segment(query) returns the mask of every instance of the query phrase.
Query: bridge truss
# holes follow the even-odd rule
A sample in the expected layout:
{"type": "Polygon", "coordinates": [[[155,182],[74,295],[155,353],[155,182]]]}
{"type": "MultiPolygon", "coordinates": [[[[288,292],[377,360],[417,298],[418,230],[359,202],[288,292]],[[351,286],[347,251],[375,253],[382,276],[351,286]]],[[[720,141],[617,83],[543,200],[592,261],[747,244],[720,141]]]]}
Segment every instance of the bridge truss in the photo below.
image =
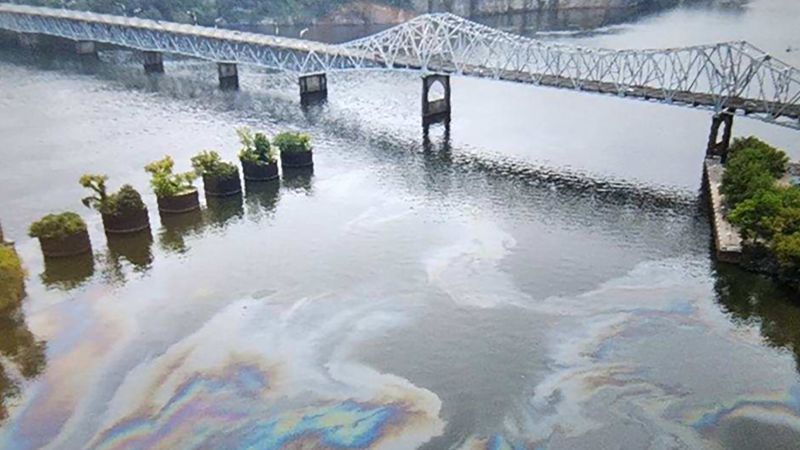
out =
{"type": "Polygon", "coordinates": [[[800,130],[800,70],[782,62],[746,42],[732,42],[683,48],[622,50],[598,49],[551,43],[499,31],[450,14],[428,14],[371,36],[338,45],[212,28],[82,12],[0,4],[0,28],[17,32],[52,35],[75,40],[102,42],[140,50],[180,54],[218,62],[251,64],[277,70],[302,73],[362,69],[404,69],[490,78],[690,106],[751,116],[760,120],[800,130]]]}

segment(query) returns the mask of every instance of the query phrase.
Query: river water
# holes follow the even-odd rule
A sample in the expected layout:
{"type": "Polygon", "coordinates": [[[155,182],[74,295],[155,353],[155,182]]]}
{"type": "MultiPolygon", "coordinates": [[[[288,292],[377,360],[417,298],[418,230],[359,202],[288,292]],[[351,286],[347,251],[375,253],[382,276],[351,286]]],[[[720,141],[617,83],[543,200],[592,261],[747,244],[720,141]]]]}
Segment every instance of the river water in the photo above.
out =
{"type": "MultiPolygon", "coordinates": [[[[27,297],[19,314],[1,320],[0,449],[458,448],[672,448],[797,449],[800,438],[800,303],[772,281],[713,262],[705,201],[700,195],[701,166],[710,120],[708,112],[482,80],[454,78],[454,118],[449,132],[435,126],[424,139],[419,125],[419,75],[382,72],[331,74],[329,103],[305,111],[299,108],[294,78],[243,67],[241,93],[218,92],[214,64],[169,60],[165,78],[148,79],[128,52],[104,52],[98,64],[85,64],[73,58],[0,49],[0,205],[5,234],[14,240],[28,270],[27,297]],[[168,153],[186,170],[192,154],[211,147],[232,160],[238,148],[234,128],[243,124],[274,134],[285,129],[309,131],[315,142],[315,171],[285,175],[280,184],[247,187],[244,197],[207,202],[202,213],[170,220],[159,218],[143,165],[168,153]],[[129,182],[145,193],[153,227],[151,235],[107,241],[98,215],[81,207],[78,179],[85,172],[108,173],[113,187],[129,182]],[[90,225],[94,256],[45,265],[37,242],[24,236],[28,224],[47,212],[78,210],[90,225]]],[[[761,0],[744,8],[686,7],[590,33],[548,35],[550,39],[607,47],[656,47],[742,38],[800,66],[799,5],[792,0],[761,0]]],[[[736,135],[757,134],[800,157],[798,132],[737,118],[736,135]]]]}

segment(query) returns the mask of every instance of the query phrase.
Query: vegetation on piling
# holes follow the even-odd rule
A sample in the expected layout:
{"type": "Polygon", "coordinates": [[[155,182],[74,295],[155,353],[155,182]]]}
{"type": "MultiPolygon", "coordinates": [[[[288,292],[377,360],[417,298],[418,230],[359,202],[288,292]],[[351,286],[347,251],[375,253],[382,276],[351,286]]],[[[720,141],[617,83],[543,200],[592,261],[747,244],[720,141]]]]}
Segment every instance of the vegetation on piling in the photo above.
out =
{"type": "Polygon", "coordinates": [[[29,227],[29,236],[41,239],[62,239],[87,230],[86,224],[80,216],[73,212],[65,212],[58,214],[50,214],[35,222],[29,227]]]}
{"type": "Polygon", "coordinates": [[[86,197],[81,201],[85,206],[96,210],[104,215],[119,216],[129,212],[140,211],[146,209],[145,205],[139,192],[130,185],[123,185],[118,192],[111,194],[107,193],[106,183],[109,177],[102,175],[98,175],[88,174],[81,177],[80,184],[84,187],[92,191],[92,195],[86,197]]]}
{"type": "Polygon", "coordinates": [[[273,141],[274,145],[278,147],[282,153],[297,153],[310,152],[312,149],[310,136],[306,134],[290,132],[283,132],[276,136],[273,141]]]}
{"type": "Polygon", "coordinates": [[[277,152],[265,134],[259,132],[253,133],[248,127],[243,127],[236,130],[237,134],[242,145],[239,154],[240,160],[250,163],[260,165],[266,165],[276,163],[278,159],[277,152]]]}
{"type": "Polygon", "coordinates": [[[151,174],[151,185],[155,194],[159,198],[164,198],[176,196],[185,193],[194,189],[193,183],[196,178],[195,172],[173,173],[174,167],[174,162],[171,156],[166,156],[162,159],[151,163],[145,166],[145,170],[151,174]]]}
{"type": "Polygon", "coordinates": [[[0,312],[4,312],[18,306],[23,296],[25,272],[16,251],[10,247],[0,245],[0,312]]]}
{"type": "Polygon", "coordinates": [[[734,140],[724,176],[721,189],[729,209],[728,219],[738,227],[746,246],[760,250],[756,253],[766,253],[777,262],[777,271],[780,278],[800,288],[800,187],[781,185],[778,181],[787,171],[789,158],[786,153],[754,137],[734,140]]]}
{"type": "Polygon", "coordinates": [[[192,165],[197,175],[223,179],[228,179],[238,175],[238,170],[236,166],[230,163],[223,161],[220,156],[216,151],[203,151],[191,158],[192,165]]]}

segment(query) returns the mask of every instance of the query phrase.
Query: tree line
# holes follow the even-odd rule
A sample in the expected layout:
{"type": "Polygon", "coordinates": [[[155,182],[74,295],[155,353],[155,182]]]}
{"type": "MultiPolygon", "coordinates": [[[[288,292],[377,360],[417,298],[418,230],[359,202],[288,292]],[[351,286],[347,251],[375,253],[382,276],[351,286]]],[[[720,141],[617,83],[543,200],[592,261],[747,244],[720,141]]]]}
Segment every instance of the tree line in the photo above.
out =
{"type": "MultiPolygon", "coordinates": [[[[11,0],[12,3],[81,10],[101,13],[168,21],[213,26],[256,24],[267,18],[282,20],[291,19],[298,21],[306,21],[323,16],[353,0],[11,0]]],[[[401,7],[410,7],[410,0],[382,0],[378,3],[401,7]]]]}

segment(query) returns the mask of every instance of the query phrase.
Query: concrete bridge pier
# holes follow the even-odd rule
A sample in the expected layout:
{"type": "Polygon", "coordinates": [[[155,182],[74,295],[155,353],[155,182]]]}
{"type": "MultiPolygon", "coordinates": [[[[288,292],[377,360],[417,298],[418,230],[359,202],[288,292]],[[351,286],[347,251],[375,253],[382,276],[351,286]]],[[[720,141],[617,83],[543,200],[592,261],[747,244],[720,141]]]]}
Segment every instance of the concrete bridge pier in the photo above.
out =
{"type": "Polygon", "coordinates": [[[316,103],[322,102],[327,99],[327,77],[325,73],[316,73],[312,74],[302,75],[299,79],[300,94],[301,100],[301,105],[306,106],[316,103]]]}
{"type": "Polygon", "coordinates": [[[159,52],[149,51],[145,51],[141,54],[143,55],[143,60],[144,70],[146,74],[163,74],[164,72],[163,54],[159,52]]]}
{"type": "Polygon", "coordinates": [[[27,49],[32,50],[38,47],[40,43],[40,37],[38,34],[26,33],[20,33],[16,36],[18,36],[18,42],[21,47],[27,49]]]}
{"type": "Polygon", "coordinates": [[[731,141],[734,111],[726,110],[713,116],[706,157],[717,156],[721,158],[722,163],[726,162],[731,141]],[[723,128],[721,136],[720,135],[720,128],[723,128]]]}
{"type": "Polygon", "coordinates": [[[218,63],[219,87],[223,90],[238,90],[240,85],[239,84],[238,68],[236,64],[228,63],[218,63]]]}
{"type": "Polygon", "coordinates": [[[81,57],[84,57],[94,59],[99,59],[99,57],[96,48],[95,42],[91,41],[77,41],[75,44],[76,53],[81,57]]]}
{"type": "Polygon", "coordinates": [[[451,95],[450,76],[441,74],[423,75],[422,106],[422,121],[424,126],[439,122],[449,123],[451,116],[451,95]],[[431,89],[438,84],[443,90],[443,98],[431,99],[431,89]]]}

